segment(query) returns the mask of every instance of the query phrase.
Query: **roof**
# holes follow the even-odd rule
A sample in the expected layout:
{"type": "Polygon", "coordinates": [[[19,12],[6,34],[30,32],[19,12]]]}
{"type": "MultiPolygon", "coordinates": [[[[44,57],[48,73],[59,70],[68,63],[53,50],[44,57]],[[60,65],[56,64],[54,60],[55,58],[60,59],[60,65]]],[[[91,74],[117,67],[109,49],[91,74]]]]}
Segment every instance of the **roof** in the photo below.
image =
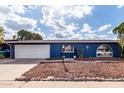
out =
{"type": "Polygon", "coordinates": [[[14,41],[10,40],[12,41],[6,41],[7,43],[12,44],[45,44],[58,43],[118,43],[118,41],[116,40],[32,40],[18,41],[14,41]]]}
{"type": "Polygon", "coordinates": [[[13,39],[6,39],[5,42],[13,41],[17,41],[19,40],[13,39]]]}

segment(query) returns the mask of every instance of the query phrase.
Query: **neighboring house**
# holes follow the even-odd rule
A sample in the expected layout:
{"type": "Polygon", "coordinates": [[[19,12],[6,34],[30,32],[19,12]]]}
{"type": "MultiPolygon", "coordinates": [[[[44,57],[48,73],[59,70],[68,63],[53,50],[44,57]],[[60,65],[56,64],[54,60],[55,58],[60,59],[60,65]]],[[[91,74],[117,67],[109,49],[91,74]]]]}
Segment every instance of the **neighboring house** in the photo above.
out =
{"type": "Polygon", "coordinates": [[[0,45],[0,55],[1,55],[8,58],[10,57],[10,46],[6,43],[4,43],[0,45]]]}
{"type": "Polygon", "coordinates": [[[99,57],[112,57],[119,58],[121,55],[121,48],[117,41],[111,40],[31,40],[29,41],[8,41],[8,44],[10,44],[10,54],[11,58],[59,58],[63,57],[68,58],[78,58],[82,57],[86,58],[99,57]]]}

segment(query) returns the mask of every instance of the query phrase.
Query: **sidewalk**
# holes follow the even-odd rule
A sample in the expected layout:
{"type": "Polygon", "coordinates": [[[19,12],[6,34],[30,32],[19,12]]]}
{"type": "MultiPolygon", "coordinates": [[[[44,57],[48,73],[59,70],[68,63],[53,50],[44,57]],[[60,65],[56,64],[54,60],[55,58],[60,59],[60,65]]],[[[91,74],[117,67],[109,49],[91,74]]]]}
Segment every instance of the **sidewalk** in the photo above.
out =
{"type": "Polygon", "coordinates": [[[21,81],[0,81],[0,88],[124,88],[124,82],[94,82],[96,81],[88,82],[90,81],[86,82],[82,82],[84,81],[80,82],[78,82],[66,81],[68,82],[64,81],[31,81],[27,82],[21,81]]]}

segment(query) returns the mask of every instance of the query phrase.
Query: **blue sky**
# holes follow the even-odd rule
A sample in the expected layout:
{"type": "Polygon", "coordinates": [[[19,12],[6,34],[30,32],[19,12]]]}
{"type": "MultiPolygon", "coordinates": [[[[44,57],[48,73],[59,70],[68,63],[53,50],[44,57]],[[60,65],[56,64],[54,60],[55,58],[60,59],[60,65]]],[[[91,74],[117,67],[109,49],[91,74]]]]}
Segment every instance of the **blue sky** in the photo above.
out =
{"type": "Polygon", "coordinates": [[[20,29],[25,29],[33,32],[38,33],[42,35],[44,39],[60,39],[58,40],[65,39],[91,39],[116,39],[116,36],[112,33],[112,29],[119,24],[124,21],[124,6],[107,5],[103,5],[83,6],[73,6],[75,5],[69,6],[47,6],[41,5],[43,6],[33,5],[35,6],[27,5],[23,6],[21,5],[17,6],[13,5],[15,6],[0,6],[0,25],[4,27],[6,33],[5,34],[5,38],[7,39],[11,39],[13,35],[16,35],[17,31],[22,30],[20,29]]]}

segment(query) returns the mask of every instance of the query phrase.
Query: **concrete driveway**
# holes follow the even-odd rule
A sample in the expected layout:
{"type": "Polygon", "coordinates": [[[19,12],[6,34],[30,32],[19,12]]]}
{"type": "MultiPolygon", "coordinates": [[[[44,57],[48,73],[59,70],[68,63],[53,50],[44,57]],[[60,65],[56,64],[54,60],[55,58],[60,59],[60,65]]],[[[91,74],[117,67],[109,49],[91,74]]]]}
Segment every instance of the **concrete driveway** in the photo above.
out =
{"type": "Polygon", "coordinates": [[[42,59],[15,59],[11,60],[7,60],[3,62],[0,62],[0,81],[3,80],[8,80],[6,81],[11,80],[15,80],[15,78],[21,76],[21,74],[22,74],[35,66],[42,61],[40,60],[42,59]]]}

